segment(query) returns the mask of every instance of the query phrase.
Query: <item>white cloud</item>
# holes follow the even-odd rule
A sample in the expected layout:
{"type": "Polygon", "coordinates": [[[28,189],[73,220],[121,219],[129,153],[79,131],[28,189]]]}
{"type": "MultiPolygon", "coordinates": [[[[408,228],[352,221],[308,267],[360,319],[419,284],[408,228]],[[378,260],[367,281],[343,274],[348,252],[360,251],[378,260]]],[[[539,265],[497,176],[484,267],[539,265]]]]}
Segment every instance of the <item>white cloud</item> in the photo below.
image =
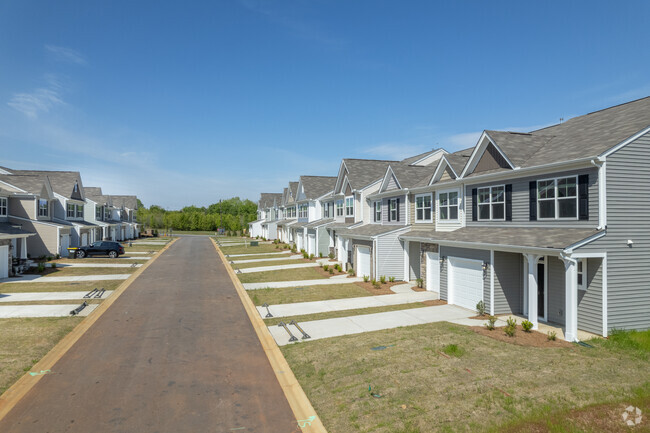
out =
{"type": "Polygon", "coordinates": [[[58,61],[67,62],[79,65],[85,65],[86,61],[84,57],[77,51],[70,48],[59,46],[49,45],[45,45],[46,50],[52,57],[58,61]]]}
{"type": "Polygon", "coordinates": [[[430,149],[429,147],[421,145],[412,145],[396,142],[391,142],[387,143],[382,143],[364,150],[363,153],[383,159],[396,160],[401,160],[405,158],[423,153],[430,149]]]}
{"type": "Polygon", "coordinates": [[[53,75],[45,76],[46,86],[37,88],[31,92],[21,93],[15,93],[7,104],[12,108],[22,113],[28,117],[33,119],[38,118],[39,114],[48,113],[53,107],[65,104],[62,96],[63,94],[63,87],[59,80],[53,75]]]}

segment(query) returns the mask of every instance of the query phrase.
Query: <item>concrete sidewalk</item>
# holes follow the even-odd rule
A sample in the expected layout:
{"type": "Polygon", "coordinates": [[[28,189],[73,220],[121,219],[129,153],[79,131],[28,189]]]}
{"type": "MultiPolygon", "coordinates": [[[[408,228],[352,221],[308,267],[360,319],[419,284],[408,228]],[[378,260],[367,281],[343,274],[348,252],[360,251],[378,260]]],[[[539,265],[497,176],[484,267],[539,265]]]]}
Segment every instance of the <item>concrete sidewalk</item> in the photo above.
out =
{"type": "Polygon", "coordinates": [[[291,256],[276,258],[255,259],[237,260],[232,261],[233,264],[241,264],[259,262],[263,262],[282,261],[300,259],[304,257],[301,255],[294,255],[292,256],[291,256]]]}
{"type": "MultiPolygon", "coordinates": [[[[63,317],[70,316],[70,312],[80,306],[81,302],[74,304],[50,305],[28,305],[6,306],[0,306],[0,319],[13,318],[49,317],[63,317]]],[[[81,317],[87,316],[100,304],[90,304],[78,314],[81,317]]]]}
{"type": "MultiPolygon", "coordinates": [[[[273,317],[283,317],[322,313],[326,312],[378,307],[420,302],[437,299],[437,294],[430,292],[412,292],[406,293],[337,299],[286,304],[278,304],[269,306],[269,310],[273,317]]],[[[266,307],[257,307],[257,309],[263,319],[267,312],[266,307]]]]}
{"type": "Polygon", "coordinates": [[[43,277],[39,275],[24,275],[18,278],[13,277],[9,278],[1,279],[0,283],[43,283],[66,282],[89,281],[123,280],[127,279],[133,274],[108,274],[104,275],[90,275],[78,276],[56,277],[43,277]]]}
{"type": "MultiPolygon", "coordinates": [[[[77,300],[75,299],[83,300],[85,295],[89,293],[89,291],[78,291],[74,292],[34,292],[12,293],[0,293],[0,303],[15,302],[51,301],[70,300],[77,300]]],[[[94,296],[87,299],[105,299],[111,295],[114,291],[110,290],[104,292],[100,298],[94,298],[94,296]]]]}
{"type": "Polygon", "coordinates": [[[243,273],[250,273],[271,271],[278,270],[283,270],[303,268],[313,267],[317,267],[320,265],[317,263],[306,263],[302,264],[284,265],[279,265],[262,267],[248,268],[242,269],[238,269],[238,272],[243,273]]]}
{"type": "MultiPolygon", "coordinates": [[[[130,263],[132,264],[126,263],[56,263],[56,268],[76,267],[79,268],[137,268],[142,266],[142,264],[130,263]]],[[[31,267],[37,267],[38,265],[32,263],[31,267]]]]}
{"type": "Polygon", "coordinates": [[[343,275],[323,279],[307,280],[284,281],[278,282],[246,283],[242,284],[246,290],[254,290],[270,288],[286,288],[291,287],[314,286],[320,285],[343,284],[351,284],[351,283],[363,281],[362,277],[355,277],[349,278],[343,275]]]}
{"type": "MultiPolygon", "coordinates": [[[[298,323],[311,338],[305,340],[301,340],[302,334],[294,325],[288,325],[291,332],[302,341],[311,341],[326,338],[374,331],[443,321],[453,321],[470,317],[477,313],[454,305],[441,305],[404,310],[328,319],[298,323]]],[[[276,325],[267,327],[279,346],[289,344],[289,335],[283,327],[276,325]]]]}

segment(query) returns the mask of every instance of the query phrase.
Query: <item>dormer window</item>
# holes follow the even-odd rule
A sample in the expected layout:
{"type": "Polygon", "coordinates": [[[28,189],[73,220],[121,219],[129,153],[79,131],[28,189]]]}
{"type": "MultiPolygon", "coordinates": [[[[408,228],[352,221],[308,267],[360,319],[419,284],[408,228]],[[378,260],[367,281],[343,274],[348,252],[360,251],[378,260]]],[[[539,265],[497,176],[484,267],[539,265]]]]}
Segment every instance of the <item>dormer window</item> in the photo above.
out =
{"type": "Polygon", "coordinates": [[[458,209],[459,211],[458,199],[459,193],[456,191],[451,191],[449,192],[443,192],[438,194],[439,202],[439,219],[442,221],[449,221],[458,220],[458,209]]]}
{"type": "Polygon", "coordinates": [[[74,218],[76,209],[75,210],[75,206],[76,205],[68,203],[70,204],[67,204],[67,212],[66,214],[68,218],[74,218]]]}
{"type": "Polygon", "coordinates": [[[76,218],[82,218],[83,220],[84,214],[83,205],[76,205],[76,218]]]}
{"type": "Polygon", "coordinates": [[[39,207],[38,216],[43,217],[48,217],[49,215],[49,204],[48,200],[44,199],[39,199],[39,207]]]}
{"type": "Polygon", "coordinates": [[[73,192],[76,193],[78,192],[78,185],[79,184],[75,183],[73,188],[73,192]]]}
{"type": "Polygon", "coordinates": [[[336,201],[336,216],[343,216],[343,206],[344,202],[343,199],[339,199],[337,200],[336,201]]]}
{"type": "Polygon", "coordinates": [[[7,198],[0,198],[0,216],[7,216],[8,209],[7,204],[7,198]]]}
{"type": "Polygon", "coordinates": [[[346,197],[345,200],[345,213],[346,217],[353,217],[354,215],[354,198],[352,197],[346,197]]]}

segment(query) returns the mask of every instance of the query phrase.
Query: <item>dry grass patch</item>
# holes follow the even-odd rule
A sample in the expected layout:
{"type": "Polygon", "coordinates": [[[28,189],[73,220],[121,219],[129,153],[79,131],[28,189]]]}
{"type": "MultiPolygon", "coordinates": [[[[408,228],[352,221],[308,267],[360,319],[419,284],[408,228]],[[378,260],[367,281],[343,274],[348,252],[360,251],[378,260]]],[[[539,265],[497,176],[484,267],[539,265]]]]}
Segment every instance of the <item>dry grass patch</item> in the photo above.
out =
{"type": "MultiPolygon", "coordinates": [[[[95,257],[86,257],[82,259],[62,259],[50,262],[50,263],[65,264],[73,264],[77,263],[92,264],[123,264],[143,263],[142,259],[138,259],[137,255],[127,258],[113,259],[109,258],[95,257]]],[[[125,255],[120,257],[127,256],[125,255]]]]}
{"type": "Polygon", "coordinates": [[[118,280],[109,280],[105,281],[92,281],[49,283],[4,283],[0,284],[0,293],[15,293],[38,292],[59,292],[82,291],[90,291],[96,288],[100,289],[103,288],[106,290],[114,290],[124,281],[118,280]]]}
{"type": "Polygon", "coordinates": [[[251,283],[267,282],[288,281],[309,280],[322,279],[327,278],[317,271],[318,267],[308,267],[302,268],[269,271],[244,274],[236,274],[242,283],[251,283]]]}
{"type": "MultiPolygon", "coordinates": [[[[286,254],[278,254],[272,253],[274,254],[267,254],[248,256],[244,256],[226,257],[226,259],[230,261],[231,260],[235,261],[242,260],[258,260],[262,259],[281,258],[287,258],[295,254],[290,253],[286,254]]],[[[268,262],[271,263],[273,262],[268,262]]]]}
{"type": "Polygon", "coordinates": [[[285,265],[301,264],[308,263],[312,263],[308,260],[302,259],[289,259],[287,260],[282,260],[267,262],[255,262],[238,264],[236,263],[230,265],[235,269],[246,269],[260,267],[278,266],[285,265]]]}
{"type": "Polygon", "coordinates": [[[600,402],[626,399],[640,382],[648,380],[648,363],[646,359],[618,350],[611,350],[605,347],[587,348],[575,345],[568,348],[549,348],[545,349],[507,344],[477,334],[468,328],[442,322],[333,338],[286,346],[281,349],[304,390],[330,433],[357,431],[387,432],[484,431],[489,427],[520,419],[538,412],[540,407],[563,408],[577,408],[600,402]],[[440,353],[451,345],[455,345],[458,357],[440,353]],[[368,390],[369,385],[381,398],[374,398],[368,390]],[[370,350],[379,346],[386,346],[385,350],[370,350]]]}
{"type": "Polygon", "coordinates": [[[61,318],[32,318],[10,319],[0,319],[0,362],[0,395],[46,354],[57,342],[71,331],[83,318],[77,317],[65,317],[61,318]]]}
{"type": "Polygon", "coordinates": [[[79,276],[88,275],[126,274],[133,273],[139,268],[134,267],[118,268],[85,267],[68,267],[52,268],[48,266],[42,273],[37,273],[34,267],[31,274],[53,277],[79,276]]]}
{"type": "Polygon", "coordinates": [[[30,305],[59,305],[76,304],[81,305],[84,301],[90,304],[97,304],[101,303],[105,299],[92,299],[94,298],[86,299],[81,298],[77,299],[59,300],[35,301],[28,301],[10,302],[6,302],[0,303],[0,306],[30,305]]]}
{"type": "Polygon", "coordinates": [[[353,283],[351,284],[335,284],[329,285],[309,286],[286,288],[270,288],[247,291],[248,295],[256,306],[260,306],[266,303],[270,305],[304,302],[359,297],[370,296],[368,292],[353,283]]]}
{"type": "Polygon", "coordinates": [[[219,247],[224,254],[251,254],[262,253],[279,252],[286,251],[275,247],[279,245],[271,244],[260,244],[253,247],[249,245],[246,246],[242,245],[234,246],[223,246],[219,247]]]}

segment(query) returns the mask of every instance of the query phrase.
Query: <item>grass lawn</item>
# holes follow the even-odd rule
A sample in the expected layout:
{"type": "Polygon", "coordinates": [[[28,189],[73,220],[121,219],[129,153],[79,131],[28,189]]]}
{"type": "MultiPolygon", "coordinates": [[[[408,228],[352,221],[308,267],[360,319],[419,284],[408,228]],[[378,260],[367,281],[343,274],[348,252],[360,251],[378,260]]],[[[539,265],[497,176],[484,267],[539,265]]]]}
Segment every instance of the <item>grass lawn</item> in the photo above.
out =
{"type": "MultiPolygon", "coordinates": [[[[142,263],[142,260],[137,260],[138,255],[134,255],[133,258],[123,259],[120,258],[119,260],[107,258],[95,257],[88,257],[81,259],[61,259],[47,263],[53,263],[73,264],[77,263],[92,264],[125,264],[142,263]]],[[[46,267],[48,266],[46,263],[46,267]]]]}
{"type": "Polygon", "coordinates": [[[284,265],[301,264],[310,263],[310,260],[300,259],[291,259],[274,261],[266,262],[268,261],[259,262],[243,263],[239,264],[235,263],[230,265],[235,269],[243,269],[260,267],[277,266],[284,265]]]}
{"type": "MultiPolygon", "coordinates": [[[[265,254],[250,256],[231,257],[227,257],[228,260],[235,260],[233,261],[242,260],[254,260],[271,258],[276,259],[285,258],[285,259],[295,254],[290,253],[286,254],[278,254],[273,253],[269,254],[265,254]]],[[[273,262],[269,262],[267,263],[271,263],[273,262]]]]}
{"type": "Polygon", "coordinates": [[[135,245],[132,247],[125,247],[125,254],[123,255],[128,255],[130,251],[131,252],[151,252],[155,253],[161,250],[164,246],[154,245],[135,245]]]}
{"type": "Polygon", "coordinates": [[[302,322],[351,316],[355,316],[369,314],[401,310],[405,310],[424,307],[428,305],[419,302],[415,303],[392,305],[348,310],[334,311],[307,315],[303,315],[263,319],[265,323],[268,326],[276,325],[282,321],[288,323],[292,320],[296,320],[298,323],[302,322]]]}
{"type": "Polygon", "coordinates": [[[251,273],[247,274],[236,274],[242,283],[251,283],[265,282],[286,281],[308,280],[317,279],[323,279],[327,278],[318,271],[316,267],[305,267],[307,268],[302,268],[251,273]]]}
{"type": "Polygon", "coordinates": [[[126,274],[135,272],[138,268],[131,267],[121,268],[81,267],[62,267],[53,269],[48,266],[42,274],[38,274],[34,272],[34,274],[43,276],[56,277],[72,276],[91,275],[121,274],[126,274]]]}
{"type": "Polygon", "coordinates": [[[174,235],[205,235],[214,236],[216,232],[217,231],[183,231],[175,230],[171,232],[174,235]]]}
{"type": "Polygon", "coordinates": [[[266,303],[270,305],[335,299],[371,296],[369,292],[355,284],[338,284],[314,286],[309,286],[289,288],[271,288],[246,291],[256,306],[260,306],[266,303]]]}
{"type": "Polygon", "coordinates": [[[46,354],[57,342],[71,331],[83,318],[79,317],[65,317],[61,318],[32,318],[10,319],[0,319],[0,362],[0,395],[46,354]]]}
{"type": "Polygon", "coordinates": [[[82,291],[90,291],[95,288],[109,290],[114,290],[124,281],[118,280],[110,280],[108,281],[92,281],[49,283],[36,283],[32,284],[28,283],[4,283],[0,284],[0,293],[15,293],[38,292],[59,292],[82,291]]]}
{"type": "Polygon", "coordinates": [[[221,249],[224,254],[252,254],[261,253],[280,252],[285,250],[275,248],[278,246],[274,244],[261,244],[254,247],[241,245],[233,246],[220,246],[221,249]]]}
{"type": "MultiPolygon", "coordinates": [[[[576,345],[566,348],[536,348],[504,343],[475,333],[468,328],[443,322],[327,339],[286,346],[280,348],[329,433],[357,431],[417,433],[441,431],[445,432],[502,431],[503,424],[518,431],[610,431],[594,428],[572,427],[558,430],[532,429],[533,423],[540,419],[551,419],[551,413],[603,402],[615,402],[618,414],[614,422],[619,423],[622,409],[633,402],[646,404],[641,408],[647,415],[650,390],[647,353],[610,341],[593,341],[594,349],[576,345]],[[372,397],[368,386],[381,398],[372,397]],[[386,346],[385,350],[370,350],[379,346],[386,346]]],[[[582,417],[576,417],[581,422],[592,422],[582,417]]]]}

